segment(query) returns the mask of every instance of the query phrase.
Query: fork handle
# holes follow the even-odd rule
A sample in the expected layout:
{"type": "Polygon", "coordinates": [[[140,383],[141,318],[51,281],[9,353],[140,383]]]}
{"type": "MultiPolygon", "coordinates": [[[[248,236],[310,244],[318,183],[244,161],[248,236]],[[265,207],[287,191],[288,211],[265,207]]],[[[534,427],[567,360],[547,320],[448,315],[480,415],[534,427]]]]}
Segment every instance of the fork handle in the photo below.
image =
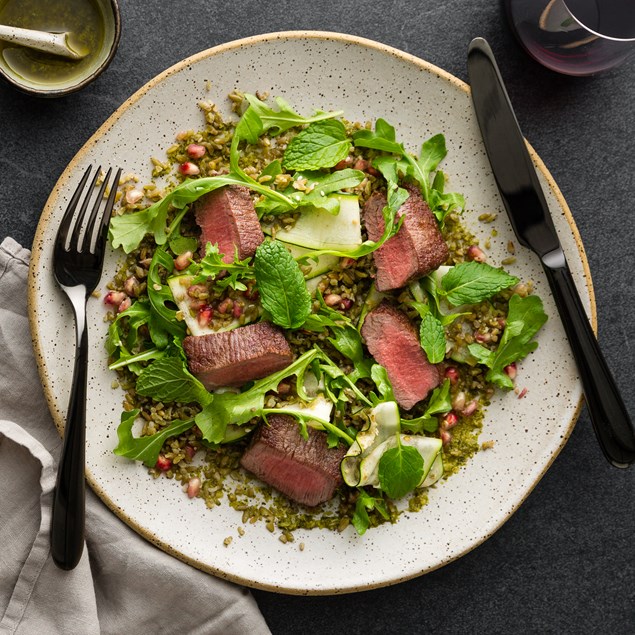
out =
{"type": "Polygon", "coordinates": [[[64,443],[58,471],[52,511],[51,538],[51,549],[53,560],[59,568],[67,570],[75,568],[81,557],[84,545],[85,511],[85,481],[84,477],[85,457],[86,390],[87,378],[88,337],[84,319],[78,317],[80,312],[76,310],[76,316],[78,345],[75,359],[71,392],[64,434],[64,443]]]}
{"type": "Polygon", "coordinates": [[[586,401],[595,433],[601,448],[609,462],[614,466],[624,468],[635,462],[635,430],[614,379],[602,354],[585,312],[568,266],[562,257],[564,265],[551,267],[543,261],[543,266],[555,299],[581,378],[586,401]]]}

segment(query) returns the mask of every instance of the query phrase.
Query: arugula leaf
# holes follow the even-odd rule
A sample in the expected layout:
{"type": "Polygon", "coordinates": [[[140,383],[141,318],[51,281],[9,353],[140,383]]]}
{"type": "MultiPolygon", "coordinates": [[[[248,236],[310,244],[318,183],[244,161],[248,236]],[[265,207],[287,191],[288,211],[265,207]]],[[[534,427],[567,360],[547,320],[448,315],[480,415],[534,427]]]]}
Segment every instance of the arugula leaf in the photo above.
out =
{"type": "Polygon", "coordinates": [[[421,347],[423,348],[430,363],[435,364],[440,363],[445,358],[446,348],[446,342],[444,326],[440,320],[430,312],[428,305],[416,303],[420,305],[418,309],[422,317],[419,334],[421,347]],[[425,306],[427,311],[423,310],[425,306]]]}
{"type": "Polygon", "coordinates": [[[424,199],[429,202],[430,198],[430,175],[447,154],[444,135],[438,134],[423,142],[418,161],[410,160],[409,155],[404,157],[413,166],[413,175],[420,185],[424,199]]]}
{"type": "Polygon", "coordinates": [[[402,144],[396,142],[395,128],[382,118],[377,118],[375,125],[375,131],[365,129],[357,131],[353,135],[353,140],[356,147],[364,147],[400,155],[406,154],[402,144]]]}
{"type": "Polygon", "coordinates": [[[430,398],[425,412],[421,417],[410,419],[401,419],[401,428],[417,432],[423,430],[430,432],[434,432],[438,429],[439,423],[437,419],[434,415],[440,414],[444,414],[452,410],[452,404],[450,396],[450,382],[447,378],[440,387],[435,388],[430,398]]]}
{"type": "Polygon", "coordinates": [[[375,384],[382,398],[381,400],[372,392],[370,396],[375,406],[381,401],[396,401],[391,383],[388,377],[386,369],[379,364],[373,364],[370,371],[371,377],[375,384]]]}
{"type": "Polygon", "coordinates": [[[221,272],[226,273],[225,277],[215,281],[215,285],[220,289],[224,289],[230,287],[236,290],[247,290],[247,286],[240,279],[246,279],[253,280],[255,276],[254,268],[249,264],[250,258],[239,260],[236,252],[232,263],[228,263],[224,261],[223,256],[219,251],[218,245],[208,242],[206,246],[206,253],[199,263],[194,263],[188,268],[186,273],[195,276],[192,282],[195,284],[203,282],[209,278],[215,279],[221,272]]]}
{"type": "Polygon", "coordinates": [[[351,141],[347,136],[344,124],[340,121],[330,119],[316,122],[311,124],[292,139],[288,145],[283,158],[283,165],[285,169],[302,170],[312,170],[332,167],[348,156],[351,146],[351,141]]]}
{"type": "Polygon", "coordinates": [[[399,444],[395,447],[390,449],[383,453],[378,463],[378,477],[380,486],[389,498],[396,499],[401,498],[409,492],[414,490],[419,484],[423,476],[424,461],[422,456],[416,448],[399,444]]]}
{"type": "Polygon", "coordinates": [[[176,420],[153,435],[135,438],[132,434],[132,427],[140,411],[136,409],[131,411],[122,413],[120,424],[117,429],[118,444],[114,451],[116,455],[125,457],[134,460],[141,461],[149,467],[155,466],[161,449],[166,439],[186,431],[194,425],[194,419],[182,420],[176,420]]]}
{"type": "Polygon", "coordinates": [[[164,357],[149,365],[139,374],[136,385],[136,392],[141,395],[151,397],[157,401],[189,403],[194,402],[204,405],[213,400],[213,395],[209,393],[199,380],[192,375],[187,368],[184,360],[179,357],[164,357]]]}
{"type": "Polygon", "coordinates": [[[252,94],[245,93],[245,97],[250,106],[243,115],[234,134],[252,144],[257,143],[259,137],[267,131],[271,136],[275,136],[291,128],[319,121],[341,116],[343,111],[330,112],[326,113],[320,111],[311,117],[304,117],[295,112],[287,102],[281,97],[273,98],[278,110],[272,108],[252,94]]]}
{"type": "Polygon", "coordinates": [[[269,313],[273,322],[287,329],[297,328],[302,326],[311,312],[311,298],[306,286],[305,280],[297,262],[281,242],[274,240],[268,240],[260,244],[256,252],[254,264],[254,271],[263,306],[269,313]]]}
{"type": "Polygon", "coordinates": [[[236,425],[243,425],[255,417],[261,416],[264,408],[265,394],[271,390],[275,390],[280,382],[287,377],[294,375],[301,379],[307,367],[319,353],[316,349],[311,349],[285,368],[262,379],[255,382],[252,387],[241,393],[236,394],[231,392],[215,394],[210,402],[204,406],[203,411],[195,417],[195,421],[203,434],[203,438],[212,443],[222,443],[227,427],[230,423],[236,425]]]}
{"type": "Polygon", "coordinates": [[[441,287],[437,289],[438,293],[443,296],[451,304],[455,306],[463,304],[476,304],[494,295],[500,291],[518,283],[519,279],[500,269],[495,268],[485,263],[472,261],[460,263],[452,268],[441,280],[441,287]]]}
{"type": "Polygon", "coordinates": [[[520,360],[537,348],[538,343],[532,340],[548,319],[544,311],[542,300],[537,296],[528,296],[522,299],[519,295],[513,294],[509,302],[509,311],[504,332],[496,351],[492,351],[478,344],[469,344],[468,349],[479,361],[490,369],[485,378],[503,388],[513,388],[513,382],[505,372],[504,368],[513,362],[520,360]]]}
{"type": "Polygon", "coordinates": [[[164,268],[169,275],[174,269],[174,260],[166,251],[165,247],[160,247],[155,250],[148,272],[147,281],[147,293],[152,310],[152,314],[148,323],[153,341],[161,348],[166,347],[168,342],[167,333],[171,334],[182,340],[186,333],[186,327],[184,322],[177,320],[176,315],[177,311],[172,294],[168,285],[163,284],[160,274],[160,267],[164,268]],[[158,345],[157,338],[161,341],[163,346],[158,345]]]}
{"type": "Polygon", "coordinates": [[[358,497],[356,503],[355,511],[352,517],[351,521],[359,535],[363,535],[370,526],[370,520],[368,511],[376,510],[384,519],[388,520],[389,516],[384,499],[371,496],[364,490],[358,487],[358,497]]]}
{"type": "MultiPolygon", "coordinates": [[[[373,166],[380,170],[390,185],[391,181],[396,183],[398,174],[414,179],[419,185],[423,197],[428,203],[437,220],[442,223],[446,215],[455,208],[464,209],[465,201],[461,194],[443,192],[445,177],[441,171],[436,172],[430,185],[430,177],[447,154],[444,135],[437,134],[422,144],[420,155],[418,159],[409,154],[401,143],[395,142],[395,128],[381,118],[376,120],[375,131],[362,130],[352,134],[355,146],[366,147],[396,155],[391,157],[381,156],[374,159],[373,166]],[[393,165],[391,178],[386,174],[389,164],[393,165]]],[[[387,192],[390,200],[390,186],[387,192]]]]}

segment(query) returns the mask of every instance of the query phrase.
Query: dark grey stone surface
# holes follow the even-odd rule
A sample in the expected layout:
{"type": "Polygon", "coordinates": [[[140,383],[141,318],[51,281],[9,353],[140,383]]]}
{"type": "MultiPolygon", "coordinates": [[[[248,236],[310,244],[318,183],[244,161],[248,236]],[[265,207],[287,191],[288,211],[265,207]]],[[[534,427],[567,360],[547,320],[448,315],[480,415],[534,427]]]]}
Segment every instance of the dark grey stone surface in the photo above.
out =
{"type": "MultiPolygon", "coordinates": [[[[302,0],[291,3],[207,0],[160,2],[139,0],[122,3],[124,34],[114,63],[99,80],[83,92],[55,101],[36,100],[0,83],[0,239],[9,235],[30,246],[41,208],[67,162],[115,108],[154,75],[188,55],[223,42],[259,33],[293,29],[316,29],[353,33],[401,48],[466,79],[465,49],[473,36],[486,36],[495,52],[524,132],[555,177],[573,212],[584,241],[594,281],[598,307],[599,339],[631,412],[635,411],[634,362],[635,263],[634,246],[635,62],[595,78],[577,79],[557,75],[532,62],[518,47],[505,22],[502,5],[491,0],[395,1],[391,2],[302,0]]],[[[490,540],[462,559],[428,575],[394,587],[346,596],[304,598],[254,592],[273,633],[502,633],[506,632],[635,633],[635,470],[619,471],[609,466],[601,455],[585,409],[566,447],[523,506],[490,540]]]]}

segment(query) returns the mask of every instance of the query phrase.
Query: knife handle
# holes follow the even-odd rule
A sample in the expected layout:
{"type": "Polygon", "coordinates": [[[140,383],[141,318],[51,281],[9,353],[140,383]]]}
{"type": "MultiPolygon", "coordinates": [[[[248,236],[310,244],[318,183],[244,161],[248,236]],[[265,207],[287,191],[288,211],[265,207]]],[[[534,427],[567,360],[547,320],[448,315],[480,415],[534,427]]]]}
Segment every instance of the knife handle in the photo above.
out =
{"type": "Polygon", "coordinates": [[[595,432],[602,451],[611,464],[617,467],[625,468],[635,461],[635,431],[616,384],[602,354],[583,307],[566,260],[564,266],[552,267],[543,262],[543,266],[556,302],[580,375],[587,405],[595,432]]]}

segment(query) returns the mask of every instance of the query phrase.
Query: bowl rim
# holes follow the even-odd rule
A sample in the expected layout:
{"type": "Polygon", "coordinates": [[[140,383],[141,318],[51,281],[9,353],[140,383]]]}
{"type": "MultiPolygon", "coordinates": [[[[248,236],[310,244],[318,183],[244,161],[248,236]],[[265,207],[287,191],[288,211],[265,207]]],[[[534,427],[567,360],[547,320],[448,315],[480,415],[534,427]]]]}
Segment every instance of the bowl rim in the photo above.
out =
{"type": "Polygon", "coordinates": [[[17,89],[22,92],[31,95],[45,98],[62,96],[74,93],[80,90],[93,81],[110,65],[119,45],[121,34],[121,18],[118,0],[108,0],[112,9],[114,24],[114,37],[107,56],[102,63],[89,74],[80,81],[68,87],[57,89],[42,89],[36,88],[26,85],[15,79],[15,77],[7,72],[0,66],[0,77],[17,89]]]}

